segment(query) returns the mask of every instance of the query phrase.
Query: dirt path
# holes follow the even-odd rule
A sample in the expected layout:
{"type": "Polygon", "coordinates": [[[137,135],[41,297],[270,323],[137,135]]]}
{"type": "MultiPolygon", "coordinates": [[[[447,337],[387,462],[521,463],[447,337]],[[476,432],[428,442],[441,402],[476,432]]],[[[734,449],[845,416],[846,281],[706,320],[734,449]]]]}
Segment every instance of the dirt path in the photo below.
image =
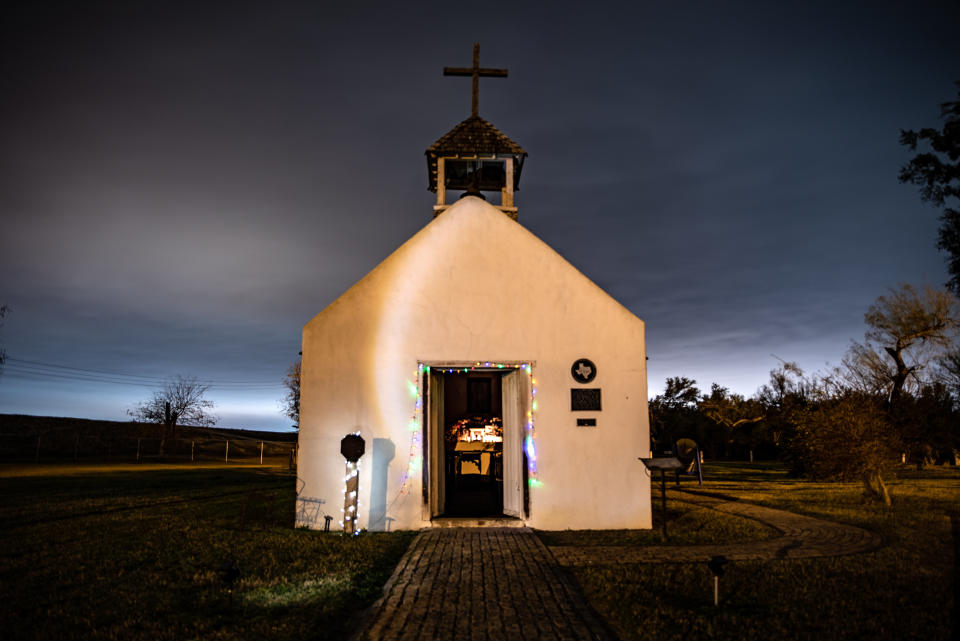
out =
{"type": "Polygon", "coordinates": [[[846,555],[866,552],[880,547],[883,542],[880,536],[861,528],[772,508],[685,491],[678,500],[726,513],[756,520],[780,531],[783,536],[761,541],[714,545],[654,546],[555,546],[548,548],[560,564],[566,566],[594,565],[614,562],[621,563],[681,563],[704,562],[715,556],[722,555],[733,561],[809,558],[846,555]]]}

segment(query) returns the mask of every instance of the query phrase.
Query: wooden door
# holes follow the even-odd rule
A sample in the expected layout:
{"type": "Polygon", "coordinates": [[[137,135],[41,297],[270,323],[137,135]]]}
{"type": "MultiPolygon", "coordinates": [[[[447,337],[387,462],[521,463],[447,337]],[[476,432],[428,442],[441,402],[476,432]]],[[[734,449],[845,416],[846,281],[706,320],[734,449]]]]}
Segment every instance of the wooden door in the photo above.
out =
{"type": "Polygon", "coordinates": [[[428,442],[429,456],[426,462],[429,466],[428,471],[430,514],[431,519],[445,513],[445,457],[444,424],[444,380],[442,375],[431,372],[429,376],[427,401],[428,405],[428,442]]]}
{"type": "Polygon", "coordinates": [[[521,382],[523,378],[519,371],[513,371],[502,377],[503,449],[503,512],[505,516],[522,517],[523,505],[523,469],[524,407],[521,382]]]}

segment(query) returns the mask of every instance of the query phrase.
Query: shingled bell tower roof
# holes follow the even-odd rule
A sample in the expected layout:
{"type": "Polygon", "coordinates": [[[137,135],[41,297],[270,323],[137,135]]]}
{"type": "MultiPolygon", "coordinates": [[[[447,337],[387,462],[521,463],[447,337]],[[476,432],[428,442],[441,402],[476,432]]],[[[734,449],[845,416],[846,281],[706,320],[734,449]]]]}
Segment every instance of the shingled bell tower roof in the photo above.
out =
{"type": "Polygon", "coordinates": [[[478,116],[478,80],[480,76],[507,77],[507,70],[479,68],[479,44],[474,44],[473,66],[469,68],[444,68],[444,75],[471,76],[473,81],[472,115],[433,143],[425,152],[428,171],[428,190],[437,194],[437,200],[433,209],[435,217],[447,209],[446,191],[464,191],[463,196],[474,196],[484,199],[483,192],[501,192],[501,202],[499,209],[513,219],[517,220],[517,209],[514,205],[514,192],[519,190],[520,175],[527,152],[486,120],[478,116]]]}
{"type": "Polygon", "coordinates": [[[429,191],[437,192],[437,173],[438,159],[442,157],[459,158],[511,158],[515,159],[514,176],[514,189],[518,190],[523,161],[528,154],[523,148],[500,131],[488,121],[479,116],[471,116],[460,123],[430,146],[425,153],[427,157],[429,182],[429,191]]]}

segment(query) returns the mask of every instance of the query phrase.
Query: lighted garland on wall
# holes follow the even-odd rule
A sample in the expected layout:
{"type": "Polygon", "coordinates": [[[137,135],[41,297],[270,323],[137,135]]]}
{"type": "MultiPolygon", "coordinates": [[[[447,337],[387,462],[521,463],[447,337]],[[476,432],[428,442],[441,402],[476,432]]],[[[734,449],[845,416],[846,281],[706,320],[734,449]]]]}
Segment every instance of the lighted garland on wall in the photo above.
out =
{"type": "MultiPolygon", "coordinates": [[[[535,442],[536,438],[535,427],[535,414],[538,408],[537,393],[537,382],[533,375],[532,365],[528,363],[475,362],[474,366],[448,367],[436,367],[432,370],[445,374],[466,373],[477,370],[504,369],[513,369],[525,372],[530,384],[529,408],[527,412],[525,427],[524,450],[526,454],[528,470],[528,486],[539,487],[542,483],[537,476],[537,460],[535,442]]],[[[401,494],[407,494],[412,480],[419,473],[422,463],[423,387],[423,375],[431,373],[431,366],[419,362],[414,381],[407,381],[408,388],[415,401],[414,408],[408,424],[411,435],[411,439],[409,451],[408,466],[401,480],[401,494]]]]}
{"type": "Polygon", "coordinates": [[[408,389],[415,400],[414,408],[408,423],[408,428],[411,433],[409,451],[408,466],[401,480],[401,495],[407,495],[411,481],[420,470],[422,463],[422,418],[423,402],[422,381],[424,372],[429,372],[429,367],[419,362],[413,381],[407,381],[408,389]]]}
{"type": "Polygon", "coordinates": [[[527,454],[528,470],[528,485],[531,487],[539,487],[543,483],[538,479],[537,472],[537,460],[535,444],[536,434],[535,432],[534,415],[538,408],[537,391],[537,383],[532,371],[532,366],[528,364],[523,364],[520,368],[527,373],[530,384],[530,401],[526,424],[525,449],[527,454]]]}

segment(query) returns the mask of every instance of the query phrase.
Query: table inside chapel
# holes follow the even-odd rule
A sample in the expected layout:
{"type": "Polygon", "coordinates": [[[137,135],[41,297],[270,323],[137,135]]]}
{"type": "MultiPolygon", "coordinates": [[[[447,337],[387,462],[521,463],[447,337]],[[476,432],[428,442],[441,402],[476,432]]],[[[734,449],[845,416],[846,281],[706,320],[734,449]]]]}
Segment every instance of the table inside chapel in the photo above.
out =
{"type": "Polygon", "coordinates": [[[455,484],[458,478],[465,475],[480,475],[498,478],[502,475],[502,442],[458,441],[453,449],[448,451],[447,462],[447,473],[453,476],[455,484]]]}

